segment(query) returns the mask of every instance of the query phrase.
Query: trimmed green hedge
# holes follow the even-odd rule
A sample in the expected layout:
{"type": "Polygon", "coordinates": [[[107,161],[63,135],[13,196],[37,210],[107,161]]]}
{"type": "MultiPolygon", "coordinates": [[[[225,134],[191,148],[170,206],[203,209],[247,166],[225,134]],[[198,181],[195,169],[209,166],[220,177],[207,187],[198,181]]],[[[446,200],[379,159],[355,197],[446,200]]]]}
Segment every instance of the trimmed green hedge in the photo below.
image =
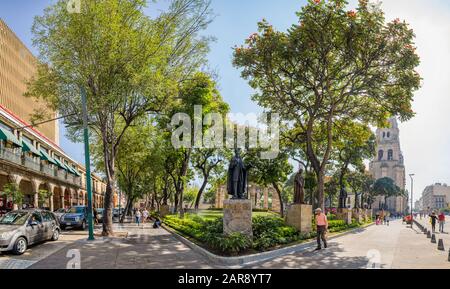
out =
{"type": "MultiPolygon", "coordinates": [[[[238,233],[227,236],[223,235],[223,220],[221,217],[213,218],[203,218],[194,214],[186,214],[184,219],[180,219],[177,215],[169,215],[164,218],[164,223],[183,234],[192,238],[202,243],[209,248],[228,255],[235,255],[249,250],[266,251],[281,245],[285,245],[308,239],[315,238],[317,234],[313,224],[313,232],[306,234],[302,234],[292,227],[286,225],[284,219],[274,216],[256,216],[252,218],[253,239],[238,233]]],[[[354,222],[348,226],[343,220],[329,220],[329,233],[338,232],[353,228],[359,227],[361,224],[354,222]]]]}

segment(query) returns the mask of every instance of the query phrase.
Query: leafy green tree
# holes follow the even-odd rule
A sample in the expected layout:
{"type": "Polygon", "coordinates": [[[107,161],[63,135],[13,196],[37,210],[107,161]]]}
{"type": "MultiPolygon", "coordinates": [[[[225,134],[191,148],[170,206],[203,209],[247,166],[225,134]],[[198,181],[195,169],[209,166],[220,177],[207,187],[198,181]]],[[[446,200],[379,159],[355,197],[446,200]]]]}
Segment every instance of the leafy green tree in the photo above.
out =
{"type": "Polygon", "coordinates": [[[373,191],[375,195],[381,195],[387,197],[397,196],[401,194],[401,189],[396,185],[393,179],[386,177],[384,178],[379,179],[374,183],[373,187],[373,191]]]}
{"type": "Polygon", "coordinates": [[[421,78],[415,70],[420,61],[414,47],[414,33],[408,24],[397,19],[386,23],[383,11],[374,7],[365,0],[360,1],[356,11],[346,11],[346,0],[311,0],[297,14],[300,20],[285,32],[276,31],[265,19],[258,23],[258,32],[252,35],[245,41],[245,45],[235,48],[233,65],[242,70],[242,75],[256,91],[252,99],[266,109],[279,113],[287,126],[298,130],[305,142],[305,153],[316,175],[318,206],[324,208],[324,183],[327,169],[334,146],[335,133],[334,126],[337,121],[348,120],[357,121],[365,125],[385,125],[389,116],[398,116],[403,120],[407,120],[414,116],[411,106],[414,91],[419,88],[421,78]]]}
{"type": "Polygon", "coordinates": [[[40,55],[37,75],[30,83],[27,95],[41,98],[49,102],[49,106],[65,117],[65,124],[71,125],[68,136],[80,140],[82,119],[81,110],[80,87],[86,88],[90,127],[102,144],[106,178],[105,209],[103,224],[103,235],[112,235],[112,205],[114,185],[116,180],[116,160],[119,147],[125,133],[136,119],[149,113],[159,113],[164,111],[176,93],[179,82],[187,78],[204,63],[209,39],[198,35],[211,21],[211,13],[208,0],[172,0],[169,8],[153,18],[144,15],[145,0],[83,0],[80,13],[70,13],[67,8],[67,1],[59,0],[44,10],[44,14],[35,18],[33,27],[34,41],[40,55]]]}
{"type": "Polygon", "coordinates": [[[224,171],[225,169],[224,165],[226,160],[231,154],[228,150],[222,149],[195,149],[192,156],[192,164],[195,169],[199,175],[203,178],[202,183],[196,196],[194,208],[197,210],[199,206],[202,195],[206,188],[209,179],[211,175],[216,173],[219,171],[224,171]]]}
{"type": "Polygon", "coordinates": [[[44,207],[45,205],[49,200],[52,196],[52,192],[48,192],[50,191],[44,189],[40,189],[38,193],[39,205],[40,207],[44,207]]]}
{"type": "Polygon", "coordinates": [[[23,194],[20,190],[18,185],[15,183],[8,183],[4,185],[3,190],[1,193],[1,195],[6,197],[7,199],[11,199],[13,205],[15,205],[19,206],[22,204],[23,200],[23,194]]]}
{"type": "Polygon", "coordinates": [[[285,152],[280,152],[277,158],[273,159],[264,159],[260,158],[261,149],[250,149],[245,155],[244,160],[249,167],[249,181],[252,181],[262,186],[273,186],[278,195],[280,202],[280,215],[284,216],[284,209],[283,196],[282,192],[285,184],[289,176],[292,172],[293,168],[289,161],[289,155],[285,152]]]}
{"type": "MultiPolygon", "coordinates": [[[[216,84],[207,73],[197,72],[193,77],[182,83],[179,92],[178,97],[169,114],[171,116],[179,113],[183,113],[189,116],[191,121],[191,134],[188,136],[182,135],[183,138],[187,138],[189,142],[189,146],[184,146],[175,150],[174,157],[178,162],[172,161],[176,168],[176,172],[171,174],[175,188],[177,202],[179,206],[179,212],[182,217],[183,214],[183,195],[184,189],[188,180],[188,174],[192,174],[189,170],[194,148],[199,149],[196,137],[195,130],[196,115],[195,106],[201,106],[202,110],[201,112],[202,116],[211,113],[218,113],[224,116],[229,110],[228,104],[224,102],[219,92],[216,87],[216,84]]],[[[204,123],[201,119],[202,128],[196,128],[204,132],[210,127],[204,123]]],[[[166,126],[170,119],[166,118],[161,121],[163,126],[166,126]]],[[[215,150],[211,150],[209,154],[207,150],[208,160],[215,150]]],[[[205,168],[205,173],[207,173],[207,164],[200,166],[205,168]]],[[[218,166],[213,162],[212,167],[218,166]]],[[[205,180],[208,180],[209,172],[205,180]]],[[[199,147],[203,147],[203,142],[199,147]]]]}

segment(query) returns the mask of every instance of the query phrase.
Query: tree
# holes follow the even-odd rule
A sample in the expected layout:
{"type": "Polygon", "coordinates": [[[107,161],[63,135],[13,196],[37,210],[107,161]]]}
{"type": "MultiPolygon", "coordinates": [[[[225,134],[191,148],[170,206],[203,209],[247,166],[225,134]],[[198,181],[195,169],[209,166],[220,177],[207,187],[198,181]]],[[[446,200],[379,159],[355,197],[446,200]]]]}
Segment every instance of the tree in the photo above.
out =
{"type": "Polygon", "coordinates": [[[152,18],[146,16],[143,11],[147,1],[143,0],[85,0],[81,6],[81,13],[70,13],[67,8],[67,1],[59,0],[53,5],[45,9],[43,16],[36,17],[33,26],[34,42],[40,53],[38,71],[37,75],[30,83],[27,95],[41,98],[49,102],[50,107],[65,117],[65,123],[71,125],[69,135],[79,139],[81,130],[81,110],[80,87],[86,88],[89,113],[89,125],[102,144],[106,185],[103,221],[103,235],[112,235],[112,209],[113,192],[116,176],[116,160],[119,146],[125,133],[137,118],[147,114],[163,112],[176,94],[178,83],[188,77],[205,62],[205,55],[208,50],[208,38],[198,37],[198,32],[205,28],[211,21],[211,13],[208,0],[172,0],[169,9],[152,18]]]}
{"type": "Polygon", "coordinates": [[[187,187],[186,192],[185,191],[183,202],[191,209],[196,199],[199,189],[198,187],[187,187]]]}
{"type": "Polygon", "coordinates": [[[377,195],[381,195],[387,197],[397,196],[401,194],[401,190],[395,183],[393,179],[386,177],[384,178],[379,179],[374,183],[373,188],[373,192],[377,195]]]}
{"type": "MultiPolygon", "coordinates": [[[[219,92],[216,87],[216,84],[207,73],[197,72],[193,77],[185,81],[180,87],[177,101],[174,104],[170,116],[182,113],[190,117],[190,135],[181,135],[188,140],[189,145],[178,148],[176,154],[178,155],[175,159],[179,161],[175,172],[171,174],[175,187],[176,195],[179,206],[179,210],[180,216],[183,216],[183,194],[185,186],[187,182],[187,176],[189,172],[189,166],[193,152],[192,146],[196,149],[201,149],[203,146],[203,139],[197,140],[195,132],[198,129],[204,132],[210,126],[204,125],[203,116],[212,113],[219,113],[223,117],[229,110],[228,104],[224,102],[219,92]],[[197,117],[202,117],[201,122],[201,128],[195,128],[195,123],[197,117]],[[196,106],[201,106],[201,115],[196,115],[196,106]],[[200,147],[197,143],[201,141],[200,147]]],[[[166,118],[161,121],[164,128],[170,120],[166,118]]],[[[212,154],[209,154],[208,159],[215,152],[211,149],[212,154]]],[[[184,122],[182,125],[186,125],[184,122]]]]}
{"type": "Polygon", "coordinates": [[[13,205],[17,205],[18,206],[22,204],[23,200],[23,194],[20,190],[18,185],[15,183],[8,183],[4,185],[3,190],[4,191],[0,192],[1,195],[6,197],[6,198],[11,200],[13,205]]]}
{"type": "Polygon", "coordinates": [[[208,183],[209,177],[217,171],[222,171],[226,168],[223,166],[227,156],[231,155],[227,150],[211,149],[195,149],[192,158],[192,163],[194,167],[203,179],[200,187],[196,196],[194,207],[197,211],[199,206],[202,195],[208,183]]]}
{"type": "Polygon", "coordinates": [[[306,146],[305,153],[316,175],[317,187],[318,207],[324,207],[324,180],[334,145],[336,122],[344,120],[357,121],[365,125],[386,125],[388,116],[399,116],[401,120],[407,120],[414,116],[411,106],[414,91],[420,87],[420,75],[414,70],[419,64],[419,58],[413,45],[414,33],[407,24],[397,19],[389,23],[385,23],[384,12],[374,7],[365,0],[361,0],[356,11],[346,11],[346,0],[311,0],[297,14],[300,20],[285,32],[276,31],[265,19],[258,23],[258,32],[250,36],[241,47],[235,47],[233,64],[242,70],[242,75],[256,91],[253,98],[258,104],[267,109],[280,114],[286,125],[298,130],[306,146]],[[325,138],[319,136],[323,131],[325,138]]]}
{"type": "Polygon", "coordinates": [[[273,159],[264,159],[260,158],[261,149],[251,149],[245,154],[244,160],[249,167],[249,180],[254,182],[262,186],[272,185],[277,193],[280,201],[280,215],[284,217],[284,209],[283,196],[282,192],[289,175],[292,173],[293,168],[289,161],[289,155],[285,152],[280,152],[277,158],[273,159]]]}
{"type": "Polygon", "coordinates": [[[40,189],[38,193],[39,205],[41,207],[43,207],[48,200],[52,197],[52,192],[48,192],[50,191],[44,189],[40,189]]]}
{"type": "Polygon", "coordinates": [[[335,133],[336,137],[335,141],[335,157],[332,158],[335,160],[335,166],[337,167],[339,190],[340,191],[345,188],[346,178],[347,174],[350,173],[350,167],[352,167],[358,171],[364,171],[365,167],[364,160],[372,159],[375,154],[375,136],[369,127],[353,121],[348,121],[346,122],[336,122],[337,132],[335,133]]]}

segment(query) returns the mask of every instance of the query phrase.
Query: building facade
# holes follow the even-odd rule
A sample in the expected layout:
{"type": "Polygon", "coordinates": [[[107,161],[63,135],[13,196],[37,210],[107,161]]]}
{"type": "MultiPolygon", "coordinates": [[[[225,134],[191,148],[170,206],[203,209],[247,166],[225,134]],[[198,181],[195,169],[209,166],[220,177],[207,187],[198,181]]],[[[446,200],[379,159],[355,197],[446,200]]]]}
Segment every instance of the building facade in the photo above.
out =
{"type": "MultiPolygon", "coordinates": [[[[401,190],[405,190],[406,183],[405,174],[404,157],[400,145],[400,132],[396,118],[389,118],[389,128],[378,128],[376,131],[376,158],[370,163],[369,170],[373,178],[376,180],[387,177],[392,179],[401,190]]],[[[403,213],[407,208],[407,198],[402,196],[387,198],[383,196],[377,196],[372,206],[375,209],[381,209],[383,208],[394,213],[403,213]]]]}
{"type": "Polygon", "coordinates": [[[445,209],[449,208],[450,204],[450,187],[446,184],[437,183],[426,187],[423,192],[421,200],[422,200],[422,210],[428,212],[432,210],[438,210],[445,209]]]}
{"type": "MultiPolygon", "coordinates": [[[[14,185],[23,195],[22,205],[29,207],[44,207],[53,210],[74,205],[87,205],[86,180],[85,169],[62,150],[59,146],[59,129],[57,120],[36,127],[29,126],[31,115],[35,109],[46,109],[51,118],[57,116],[56,112],[50,111],[44,103],[25,97],[24,94],[27,90],[26,82],[30,80],[36,72],[36,59],[26,47],[0,18],[0,196],[0,211],[4,212],[15,207],[14,201],[4,193],[6,185],[14,185]],[[43,191],[49,192],[50,196],[40,200],[43,191]]],[[[93,203],[95,207],[103,207],[104,195],[107,187],[100,176],[92,174],[93,203]]]]}
{"type": "MultiPolygon", "coordinates": [[[[35,109],[42,109],[46,110],[49,119],[56,117],[56,113],[48,110],[45,104],[23,96],[27,89],[27,82],[32,79],[36,72],[36,66],[37,60],[28,49],[2,19],[0,19],[0,104],[5,108],[12,112],[21,119],[28,123],[31,123],[31,116],[35,109]]],[[[59,131],[58,122],[50,122],[39,126],[39,131],[53,142],[59,145],[59,131]]]]}

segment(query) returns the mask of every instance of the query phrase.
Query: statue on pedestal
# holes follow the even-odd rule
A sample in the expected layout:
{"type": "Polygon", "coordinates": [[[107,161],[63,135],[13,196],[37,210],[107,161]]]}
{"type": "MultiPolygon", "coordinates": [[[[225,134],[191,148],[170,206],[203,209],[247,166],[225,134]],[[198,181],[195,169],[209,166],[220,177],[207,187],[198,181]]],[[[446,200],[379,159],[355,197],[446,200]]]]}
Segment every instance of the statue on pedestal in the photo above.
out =
{"type": "Polygon", "coordinates": [[[244,163],[240,155],[240,149],[235,149],[235,155],[231,161],[229,166],[227,180],[227,186],[228,194],[233,196],[232,199],[245,199],[247,190],[247,177],[248,179],[247,171],[248,169],[244,163]]]}
{"type": "Polygon", "coordinates": [[[348,207],[347,206],[346,204],[348,195],[345,189],[346,188],[342,188],[340,192],[339,201],[339,209],[343,209],[348,207]]]}
{"type": "Polygon", "coordinates": [[[294,204],[304,204],[304,184],[303,171],[301,167],[295,177],[294,182],[294,204]]]}

